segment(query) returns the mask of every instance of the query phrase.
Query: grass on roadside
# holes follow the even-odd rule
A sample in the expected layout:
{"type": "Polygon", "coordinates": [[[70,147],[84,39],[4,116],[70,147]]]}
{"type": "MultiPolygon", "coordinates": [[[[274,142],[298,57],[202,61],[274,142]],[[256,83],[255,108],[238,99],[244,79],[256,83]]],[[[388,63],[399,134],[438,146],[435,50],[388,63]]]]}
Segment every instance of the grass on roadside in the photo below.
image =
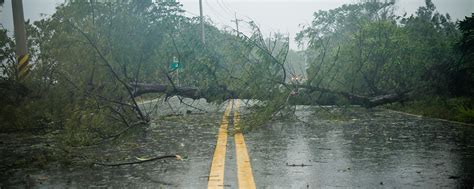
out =
{"type": "Polygon", "coordinates": [[[474,99],[464,97],[450,98],[433,96],[431,97],[427,97],[407,102],[401,103],[395,103],[385,106],[385,108],[424,116],[462,122],[467,123],[474,123],[474,99]]]}

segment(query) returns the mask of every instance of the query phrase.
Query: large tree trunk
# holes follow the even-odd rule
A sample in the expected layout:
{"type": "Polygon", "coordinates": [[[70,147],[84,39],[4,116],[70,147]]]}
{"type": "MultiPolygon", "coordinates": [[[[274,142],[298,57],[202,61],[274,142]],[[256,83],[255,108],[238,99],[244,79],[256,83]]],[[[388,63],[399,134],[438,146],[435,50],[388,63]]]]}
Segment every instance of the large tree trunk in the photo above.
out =
{"type": "Polygon", "coordinates": [[[169,85],[157,84],[135,83],[132,84],[133,92],[133,97],[137,97],[148,93],[162,93],[167,95],[168,96],[172,96],[176,95],[188,98],[195,99],[205,98],[205,96],[201,93],[199,89],[195,88],[185,87],[174,87],[169,85]]]}
{"type": "Polygon", "coordinates": [[[367,104],[369,107],[373,107],[381,105],[390,103],[403,101],[407,99],[408,98],[407,93],[408,92],[403,92],[401,93],[395,93],[377,96],[369,98],[369,103],[367,104]]]}
{"type": "MultiPolygon", "coordinates": [[[[373,107],[385,104],[402,101],[406,99],[408,91],[399,93],[395,93],[387,94],[371,97],[363,96],[351,93],[339,91],[307,85],[294,85],[291,87],[302,88],[307,89],[311,91],[315,91],[332,94],[339,95],[349,100],[351,104],[364,106],[365,107],[373,107]]],[[[186,98],[197,99],[203,98],[209,100],[210,95],[211,91],[205,91],[197,88],[187,87],[174,87],[170,85],[156,84],[136,83],[131,84],[133,90],[133,97],[140,96],[147,93],[160,93],[164,94],[168,96],[175,96],[173,95],[181,96],[186,98]]],[[[238,92],[226,90],[226,87],[221,87],[222,91],[217,92],[222,94],[222,99],[225,100],[233,98],[237,98],[238,92]]],[[[253,97],[239,95],[238,97],[244,99],[253,97]]],[[[216,93],[216,90],[211,92],[216,93]]]]}
{"type": "Polygon", "coordinates": [[[308,85],[297,85],[294,87],[307,89],[311,91],[318,91],[318,92],[334,94],[342,96],[349,100],[352,104],[356,105],[360,105],[368,108],[377,106],[390,103],[402,101],[406,99],[408,97],[407,94],[410,91],[406,91],[398,93],[393,93],[369,97],[355,94],[346,92],[331,90],[329,89],[316,87],[308,85]]]}

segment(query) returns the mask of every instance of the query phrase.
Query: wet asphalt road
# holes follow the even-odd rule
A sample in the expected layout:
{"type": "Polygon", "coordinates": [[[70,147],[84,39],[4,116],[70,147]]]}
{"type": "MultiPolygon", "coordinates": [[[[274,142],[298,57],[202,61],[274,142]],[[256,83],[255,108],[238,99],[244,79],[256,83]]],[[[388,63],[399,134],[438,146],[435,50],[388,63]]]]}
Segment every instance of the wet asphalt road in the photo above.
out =
{"type": "Polygon", "coordinates": [[[379,109],[377,110],[353,109],[350,118],[344,121],[326,120],[313,114],[314,108],[308,107],[298,107],[297,115],[303,122],[274,123],[269,126],[259,129],[246,135],[249,151],[252,157],[252,162],[257,188],[397,188],[474,188],[474,127],[457,125],[428,119],[414,117],[379,109]]]}
{"type": "MultiPolygon", "coordinates": [[[[244,134],[257,188],[474,188],[474,127],[460,125],[424,118],[409,116],[380,109],[367,110],[360,108],[348,108],[343,118],[329,118],[319,115],[318,111],[335,112],[338,108],[319,108],[299,105],[296,110],[296,119],[285,121],[275,121],[244,134]]],[[[222,117],[223,105],[209,106],[202,102],[198,102],[192,105],[207,109],[210,113],[179,116],[158,116],[170,113],[170,110],[158,112],[153,124],[148,132],[143,133],[139,140],[123,144],[126,148],[114,148],[114,144],[85,150],[84,153],[99,154],[102,161],[119,162],[133,160],[137,157],[170,154],[178,154],[184,157],[185,161],[163,160],[130,166],[114,167],[103,167],[99,166],[83,167],[74,166],[67,168],[57,165],[51,165],[42,169],[14,170],[9,178],[2,178],[2,186],[17,186],[22,187],[28,184],[34,188],[82,188],[86,187],[99,188],[105,187],[120,188],[206,188],[219,125],[222,117]]],[[[238,188],[234,143],[232,134],[228,136],[224,188],[238,188]]],[[[176,113],[186,112],[187,108],[172,110],[176,113]]]]}

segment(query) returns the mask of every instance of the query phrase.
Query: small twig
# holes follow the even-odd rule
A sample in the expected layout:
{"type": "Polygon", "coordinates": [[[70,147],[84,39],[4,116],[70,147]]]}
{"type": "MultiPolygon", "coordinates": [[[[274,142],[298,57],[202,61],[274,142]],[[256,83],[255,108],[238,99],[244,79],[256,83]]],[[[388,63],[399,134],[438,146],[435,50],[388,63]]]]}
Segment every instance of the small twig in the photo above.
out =
{"type": "Polygon", "coordinates": [[[152,161],[168,158],[176,158],[176,160],[182,160],[181,156],[177,155],[166,155],[162,156],[159,156],[154,158],[138,161],[128,162],[112,164],[105,163],[101,163],[97,162],[92,164],[93,165],[110,166],[119,166],[126,165],[139,164],[152,161]]]}
{"type": "Polygon", "coordinates": [[[307,164],[290,164],[286,163],[286,166],[294,167],[301,166],[302,167],[311,166],[313,165],[307,164]]]}
{"type": "Polygon", "coordinates": [[[170,101],[166,101],[166,102],[171,110],[172,110],[173,113],[176,114],[176,112],[169,102],[170,101]]]}

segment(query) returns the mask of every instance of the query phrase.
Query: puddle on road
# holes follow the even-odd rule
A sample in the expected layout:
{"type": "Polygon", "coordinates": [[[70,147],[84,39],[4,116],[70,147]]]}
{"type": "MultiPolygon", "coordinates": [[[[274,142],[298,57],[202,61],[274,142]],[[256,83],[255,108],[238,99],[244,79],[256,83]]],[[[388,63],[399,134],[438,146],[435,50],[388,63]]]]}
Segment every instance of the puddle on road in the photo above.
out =
{"type": "Polygon", "coordinates": [[[421,187],[425,188],[454,187],[474,187],[474,128],[422,118],[412,117],[379,109],[368,110],[361,108],[350,108],[342,115],[320,115],[320,111],[329,111],[333,113],[338,110],[327,108],[323,110],[305,106],[299,106],[297,112],[298,119],[304,122],[276,122],[255,130],[246,135],[247,146],[252,157],[252,164],[258,188],[271,188],[277,186],[284,188],[301,188],[356,187],[371,188],[386,187],[404,188],[421,187]]]}
{"type": "MultiPolygon", "coordinates": [[[[245,134],[245,138],[250,156],[257,188],[318,188],[351,187],[374,188],[407,188],[472,187],[474,175],[474,128],[421,118],[408,116],[378,109],[368,110],[361,108],[344,109],[345,113],[337,116],[338,109],[328,108],[324,110],[336,115],[315,113],[315,107],[297,106],[298,122],[275,122],[245,134]]],[[[111,144],[95,148],[82,149],[84,154],[98,161],[119,162],[134,160],[138,157],[178,154],[186,158],[186,161],[165,160],[130,166],[115,167],[85,166],[73,165],[69,167],[52,164],[42,169],[12,170],[2,174],[1,182],[3,186],[31,186],[39,188],[91,187],[134,188],[204,188],[207,183],[207,178],[222,111],[203,114],[157,117],[154,124],[136,141],[125,142],[118,147],[111,144]]]]}

